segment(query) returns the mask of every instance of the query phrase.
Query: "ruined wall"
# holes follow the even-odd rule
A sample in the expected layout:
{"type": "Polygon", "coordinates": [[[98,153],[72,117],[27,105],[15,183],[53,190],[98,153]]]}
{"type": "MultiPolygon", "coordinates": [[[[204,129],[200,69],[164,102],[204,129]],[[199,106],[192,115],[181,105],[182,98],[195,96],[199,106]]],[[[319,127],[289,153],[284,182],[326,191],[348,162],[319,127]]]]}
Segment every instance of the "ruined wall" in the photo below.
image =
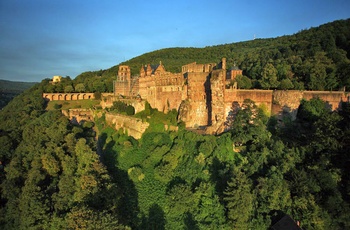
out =
{"type": "Polygon", "coordinates": [[[273,90],[244,90],[230,89],[226,89],[225,92],[225,116],[226,118],[228,114],[231,109],[232,105],[233,102],[237,102],[241,106],[245,99],[250,99],[254,101],[258,106],[263,105],[265,106],[268,111],[272,111],[273,97],[273,90]]]}
{"type": "Polygon", "coordinates": [[[294,119],[296,118],[298,108],[302,99],[309,100],[313,98],[319,98],[325,101],[329,104],[329,108],[333,111],[339,109],[342,102],[348,101],[348,95],[346,92],[336,91],[308,91],[286,90],[276,90],[273,94],[273,101],[272,114],[282,116],[288,114],[294,119]]]}
{"type": "Polygon", "coordinates": [[[130,136],[132,136],[136,139],[140,139],[142,135],[148,127],[149,123],[141,121],[143,120],[141,119],[135,118],[118,114],[114,114],[106,113],[105,116],[107,124],[112,126],[117,130],[121,129],[130,136]]]}
{"type": "Polygon", "coordinates": [[[60,100],[64,101],[73,100],[81,100],[90,99],[94,99],[94,93],[43,93],[42,97],[47,100],[52,101],[60,100]]]}
{"type": "Polygon", "coordinates": [[[128,105],[132,105],[135,109],[135,113],[137,113],[144,110],[145,108],[145,101],[137,99],[123,99],[118,96],[117,96],[106,94],[107,95],[103,95],[100,104],[103,109],[105,108],[109,108],[113,106],[113,102],[116,101],[121,101],[127,104],[128,105]]]}
{"type": "Polygon", "coordinates": [[[307,100],[309,100],[312,98],[319,98],[329,103],[331,107],[332,110],[336,110],[340,108],[341,104],[341,102],[345,102],[348,101],[348,94],[344,92],[338,91],[304,91],[303,94],[303,98],[307,100]]]}
{"type": "Polygon", "coordinates": [[[212,71],[217,65],[216,63],[200,64],[196,64],[198,63],[194,62],[186,65],[182,66],[182,72],[183,74],[188,73],[194,72],[198,73],[203,72],[201,73],[205,72],[207,73],[212,71]]]}
{"type": "Polygon", "coordinates": [[[69,118],[69,120],[73,122],[74,123],[79,123],[82,121],[93,121],[94,119],[93,111],[90,109],[69,109],[67,110],[61,110],[62,114],[69,118]]]}
{"type": "Polygon", "coordinates": [[[209,117],[209,123],[207,124],[215,126],[222,124],[226,119],[225,112],[225,94],[224,96],[225,89],[226,71],[224,70],[214,70],[211,75],[210,83],[211,97],[208,101],[208,105],[210,103],[208,106],[210,110],[208,115],[209,117]]]}
{"type": "Polygon", "coordinates": [[[152,108],[156,108],[160,111],[167,113],[169,111],[173,109],[178,109],[182,100],[182,98],[184,87],[184,80],[182,74],[176,74],[165,72],[166,73],[159,74],[154,76],[155,86],[155,90],[154,88],[155,93],[147,96],[147,100],[150,104],[152,108]]]}
{"type": "Polygon", "coordinates": [[[210,84],[209,76],[208,73],[202,72],[191,72],[186,74],[187,84],[187,99],[188,103],[183,103],[183,105],[187,107],[180,110],[187,112],[181,116],[186,124],[186,127],[193,127],[204,126],[208,125],[208,114],[207,95],[210,95],[210,92],[208,92],[208,87],[211,87],[206,85],[210,84]]]}
{"type": "Polygon", "coordinates": [[[300,102],[303,99],[309,100],[313,98],[319,98],[327,102],[332,110],[337,110],[341,104],[341,102],[345,102],[348,101],[348,93],[337,91],[329,92],[331,91],[309,91],[287,90],[245,90],[225,89],[225,114],[227,115],[231,108],[233,102],[237,102],[241,105],[245,99],[250,99],[254,101],[257,105],[265,104],[267,110],[272,113],[270,114],[284,116],[282,115],[288,114],[294,119],[295,119],[300,102]]]}

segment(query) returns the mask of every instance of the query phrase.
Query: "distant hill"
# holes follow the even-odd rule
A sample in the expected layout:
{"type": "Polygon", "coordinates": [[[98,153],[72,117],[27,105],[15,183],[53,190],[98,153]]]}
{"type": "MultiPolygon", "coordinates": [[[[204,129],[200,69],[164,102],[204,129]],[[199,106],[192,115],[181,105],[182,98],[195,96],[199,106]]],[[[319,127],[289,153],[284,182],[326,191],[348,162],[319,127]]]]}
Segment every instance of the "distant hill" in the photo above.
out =
{"type": "Polygon", "coordinates": [[[36,82],[20,82],[16,81],[2,80],[0,78],[0,92],[9,92],[20,93],[36,84],[36,82]]]}
{"type": "Polygon", "coordinates": [[[14,81],[2,80],[0,78],[0,109],[1,109],[7,105],[14,97],[20,94],[27,89],[31,88],[31,87],[37,83],[33,82],[18,82],[14,81]]]}
{"type": "MultiPolygon", "coordinates": [[[[326,52],[326,56],[336,63],[350,58],[350,19],[345,20],[340,20],[328,23],[317,27],[299,31],[298,33],[274,38],[258,39],[248,41],[204,47],[205,48],[168,48],[146,53],[119,64],[129,65],[133,74],[138,74],[142,65],[150,63],[157,64],[162,61],[168,71],[175,72],[181,72],[181,66],[192,62],[205,63],[220,62],[222,57],[226,57],[228,67],[233,67],[236,63],[250,78],[250,69],[251,65],[263,65],[267,62],[285,62],[291,65],[293,57],[299,57],[303,59],[312,58],[318,52],[326,52]]],[[[115,72],[117,70],[116,66],[106,70],[108,74],[109,71],[115,72]]]]}

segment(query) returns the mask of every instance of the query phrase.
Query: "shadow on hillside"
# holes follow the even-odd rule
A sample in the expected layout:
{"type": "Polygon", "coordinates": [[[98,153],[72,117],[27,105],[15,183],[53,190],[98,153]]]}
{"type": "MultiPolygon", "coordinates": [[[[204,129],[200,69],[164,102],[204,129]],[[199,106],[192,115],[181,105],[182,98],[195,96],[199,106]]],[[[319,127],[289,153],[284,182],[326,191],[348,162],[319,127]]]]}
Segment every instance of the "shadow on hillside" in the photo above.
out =
{"type": "Polygon", "coordinates": [[[118,153],[113,149],[114,145],[116,144],[115,141],[110,141],[106,144],[107,137],[107,133],[103,133],[99,136],[99,140],[98,142],[102,151],[101,154],[101,159],[104,164],[107,168],[109,174],[112,178],[113,183],[117,186],[118,194],[115,194],[114,198],[117,199],[119,198],[117,205],[118,215],[120,224],[129,226],[133,229],[137,228],[140,222],[137,216],[139,212],[138,201],[138,194],[133,181],[129,179],[127,172],[118,168],[118,164],[117,157],[118,153]]]}
{"type": "Polygon", "coordinates": [[[149,208],[148,213],[148,217],[143,216],[141,225],[139,229],[150,230],[156,229],[159,230],[164,230],[165,228],[166,221],[165,218],[165,214],[163,210],[159,205],[155,204],[154,204],[149,208]]]}
{"type": "Polygon", "coordinates": [[[220,198],[221,201],[224,196],[224,192],[227,186],[227,184],[230,179],[230,175],[232,175],[230,171],[230,170],[229,166],[228,168],[225,162],[220,162],[220,160],[216,157],[214,157],[212,165],[210,167],[211,180],[214,185],[215,183],[215,189],[217,193],[220,198]]]}
{"type": "Polygon", "coordinates": [[[199,228],[197,224],[197,221],[195,221],[193,216],[192,213],[187,212],[184,220],[185,228],[183,229],[190,230],[199,230],[199,228]]]}

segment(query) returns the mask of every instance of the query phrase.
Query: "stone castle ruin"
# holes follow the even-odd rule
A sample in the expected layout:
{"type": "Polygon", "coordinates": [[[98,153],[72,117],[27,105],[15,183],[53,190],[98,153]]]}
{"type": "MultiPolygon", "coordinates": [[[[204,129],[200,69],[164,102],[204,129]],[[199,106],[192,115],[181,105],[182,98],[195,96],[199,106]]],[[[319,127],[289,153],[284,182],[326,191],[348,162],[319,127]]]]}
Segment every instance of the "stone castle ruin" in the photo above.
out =
{"type": "MultiPolygon", "coordinates": [[[[225,129],[225,123],[233,107],[238,105],[242,105],[245,99],[250,99],[270,113],[280,115],[288,114],[295,117],[298,108],[302,99],[308,100],[317,97],[327,102],[329,106],[332,110],[340,109],[342,102],[349,102],[349,96],[347,92],[343,91],[310,91],[288,90],[242,90],[230,84],[237,76],[242,74],[242,70],[235,67],[227,70],[226,59],[223,57],[220,63],[198,64],[195,62],[182,66],[181,73],[172,73],[167,71],[161,62],[157,65],[153,65],[149,64],[141,67],[139,74],[135,76],[131,76],[131,71],[129,66],[120,64],[117,78],[114,82],[114,90],[113,94],[102,94],[103,99],[100,106],[104,107],[116,100],[126,100],[129,104],[136,105],[137,111],[141,111],[145,100],[154,108],[166,113],[171,110],[176,109],[179,113],[178,118],[185,123],[187,128],[203,129],[205,133],[212,134],[222,133],[225,129]]],[[[73,100],[94,99],[94,93],[44,93],[43,96],[46,100],[73,100]]]]}
{"type": "Polygon", "coordinates": [[[182,66],[182,73],[175,73],[167,72],[161,62],[157,65],[150,65],[142,66],[140,70],[140,74],[136,76],[131,76],[130,66],[120,65],[117,79],[114,84],[114,96],[137,97],[148,101],[152,107],[164,112],[174,109],[179,110],[179,119],[185,122],[187,128],[195,128],[208,127],[207,133],[221,133],[225,129],[224,124],[232,107],[233,102],[241,105],[245,99],[251,99],[258,105],[263,105],[269,111],[275,114],[296,111],[302,98],[309,99],[314,97],[318,97],[328,102],[333,110],[338,109],[341,102],[348,101],[347,93],[343,92],[333,92],[301,91],[291,90],[287,91],[277,90],[240,90],[235,87],[229,87],[229,83],[238,75],[242,75],[242,71],[236,67],[226,70],[226,59],[223,57],[220,63],[198,64],[195,62],[182,66]]]}

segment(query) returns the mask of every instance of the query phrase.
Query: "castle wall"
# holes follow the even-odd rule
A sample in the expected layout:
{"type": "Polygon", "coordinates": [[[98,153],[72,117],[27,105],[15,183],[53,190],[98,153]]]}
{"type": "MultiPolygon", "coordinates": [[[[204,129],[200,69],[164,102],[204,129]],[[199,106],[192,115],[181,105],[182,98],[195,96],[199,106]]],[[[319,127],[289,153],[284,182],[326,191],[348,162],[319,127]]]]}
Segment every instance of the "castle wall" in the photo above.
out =
{"type": "Polygon", "coordinates": [[[237,103],[240,105],[242,105],[245,99],[250,99],[255,102],[255,104],[259,106],[262,105],[266,108],[269,113],[272,109],[273,99],[273,90],[244,90],[230,89],[226,89],[225,92],[225,110],[224,108],[225,114],[225,121],[231,109],[233,103],[237,103]]]}
{"type": "Polygon", "coordinates": [[[115,86],[114,91],[116,95],[122,95],[129,96],[129,92],[130,90],[129,85],[130,85],[128,81],[126,80],[122,81],[118,80],[114,82],[115,86]]]}
{"type": "Polygon", "coordinates": [[[224,96],[225,90],[226,71],[224,70],[214,70],[211,75],[210,83],[211,91],[211,97],[209,101],[208,99],[208,103],[210,103],[210,107],[211,111],[209,114],[209,124],[210,124],[214,125],[218,123],[219,124],[225,121],[226,120],[225,113],[225,94],[224,96]]]}
{"type": "Polygon", "coordinates": [[[116,114],[112,114],[106,113],[105,116],[107,124],[111,125],[112,126],[117,130],[121,129],[130,136],[132,136],[136,139],[140,139],[142,135],[148,127],[150,123],[144,122],[143,123],[142,119],[134,118],[133,117],[116,114]]]}
{"type": "Polygon", "coordinates": [[[208,73],[212,71],[216,66],[216,64],[215,63],[203,64],[198,64],[195,62],[182,66],[182,72],[183,74],[186,73],[194,72],[198,73],[203,72],[201,73],[205,72],[208,73]]]}
{"type": "Polygon", "coordinates": [[[304,91],[303,94],[303,98],[307,100],[309,100],[313,98],[319,98],[329,103],[330,105],[332,110],[336,110],[340,108],[342,102],[348,101],[347,94],[343,93],[345,92],[333,91],[304,91]]]}
{"type": "Polygon", "coordinates": [[[42,97],[47,100],[51,101],[55,101],[57,100],[61,101],[76,100],[94,99],[94,93],[43,93],[42,97]]]}
{"type": "Polygon", "coordinates": [[[325,101],[329,104],[329,108],[333,111],[334,110],[340,109],[341,103],[348,101],[348,94],[344,92],[338,91],[309,91],[287,90],[276,90],[273,94],[273,99],[272,114],[282,116],[288,113],[294,120],[296,117],[298,108],[302,99],[309,100],[313,98],[319,98],[325,101]]]}
{"type": "Polygon", "coordinates": [[[186,74],[187,82],[187,97],[189,108],[187,109],[187,113],[184,119],[185,119],[186,127],[190,127],[207,126],[208,124],[208,114],[207,95],[209,92],[207,91],[208,85],[206,89],[206,85],[209,81],[209,73],[203,72],[190,72],[186,74]]]}
{"type": "Polygon", "coordinates": [[[61,110],[62,114],[69,118],[72,122],[79,123],[82,121],[93,121],[94,119],[93,111],[90,109],[69,109],[67,110],[61,110]]]}

